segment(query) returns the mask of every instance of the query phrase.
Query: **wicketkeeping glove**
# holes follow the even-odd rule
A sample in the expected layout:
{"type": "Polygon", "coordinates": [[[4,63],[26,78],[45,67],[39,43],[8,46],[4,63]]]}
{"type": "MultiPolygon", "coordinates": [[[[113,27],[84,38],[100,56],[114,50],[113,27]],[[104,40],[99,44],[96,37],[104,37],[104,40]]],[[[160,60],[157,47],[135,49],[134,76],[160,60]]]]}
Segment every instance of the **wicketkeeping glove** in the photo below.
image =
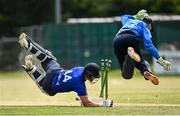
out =
{"type": "Polygon", "coordinates": [[[100,102],[100,106],[103,107],[112,107],[113,105],[113,100],[103,100],[100,102]]]}
{"type": "Polygon", "coordinates": [[[172,66],[172,64],[168,61],[164,59],[161,57],[157,60],[157,63],[164,67],[164,70],[168,71],[171,70],[172,66]]]}
{"type": "Polygon", "coordinates": [[[146,10],[142,9],[143,10],[140,10],[137,14],[133,16],[135,20],[136,19],[139,20],[143,20],[145,18],[149,18],[149,15],[148,15],[146,10]]]}

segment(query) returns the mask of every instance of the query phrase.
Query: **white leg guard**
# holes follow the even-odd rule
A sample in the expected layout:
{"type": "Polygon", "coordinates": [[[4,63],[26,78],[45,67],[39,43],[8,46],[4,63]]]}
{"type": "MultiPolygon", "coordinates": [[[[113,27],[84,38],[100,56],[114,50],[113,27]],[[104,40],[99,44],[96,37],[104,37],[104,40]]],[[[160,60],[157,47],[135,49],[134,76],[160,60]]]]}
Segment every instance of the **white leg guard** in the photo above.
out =
{"type": "Polygon", "coordinates": [[[52,59],[56,61],[56,58],[53,56],[51,52],[45,49],[36,43],[31,39],[24,33],[22,33],[19,38],[19,42],[21,46],[22,47],[26,48],[26,49],[36,56],[36,58],[42,62],[46,60],[47,58],[52,59]]]}
{"type": "Polygon", "coordinates": [[[31,78],[36,84],[41,91],[47,95],[48,95],[43,89],[41,86],[41,84],[43,80],[46,75],[46,74],[41,71],[34,65],[33,64],[33,68],[31,70],[27,70],[24,68],[26,72],[30,75],[31,78]]]}
{"type": "Polygon", "coordinates": [[[42,47],[31,40],[29,38],[29,44],[28,51],[29,51],[35,55],[37,59],[41,61],[42,62],[46,60],[48,58],[52,58],[50,59],[56,60],[56,59],[52,54],[51,52],[43,48],[42,47]]]}

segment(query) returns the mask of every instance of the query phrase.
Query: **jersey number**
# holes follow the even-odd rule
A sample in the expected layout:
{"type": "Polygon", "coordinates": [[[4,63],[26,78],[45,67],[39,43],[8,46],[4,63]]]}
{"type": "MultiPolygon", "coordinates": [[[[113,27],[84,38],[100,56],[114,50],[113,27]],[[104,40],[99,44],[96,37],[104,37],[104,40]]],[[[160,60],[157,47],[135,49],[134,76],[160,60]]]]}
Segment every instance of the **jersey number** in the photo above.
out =
{"type": "Polygon", "coordinates": [[[63,82],[65,83],[66,82],[73,77],[70,76],[66,74],[72,73],[72,70],[68,70],[70,71],[66,71],[64,75],[65,75],[63,82]]]}

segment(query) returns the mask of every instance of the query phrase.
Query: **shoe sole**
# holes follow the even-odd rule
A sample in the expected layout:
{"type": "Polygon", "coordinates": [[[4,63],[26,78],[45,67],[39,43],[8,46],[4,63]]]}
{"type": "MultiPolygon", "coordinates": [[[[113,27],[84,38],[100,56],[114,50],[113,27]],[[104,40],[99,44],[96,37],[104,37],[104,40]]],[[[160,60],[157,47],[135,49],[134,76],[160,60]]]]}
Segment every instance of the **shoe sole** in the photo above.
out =
{"type": "Polygon", "coordinates": [[[159,83],[159,81],[156,76],[153,75],[149,73],[145,73],[147,74],[144,74],[144,77],[149,80],[155,85],[158,85],[159,83]]]}
{"type": "Polygon", "coordinates": [[[25,57],[25,67],[26,69],[30,69],[31,68],[33,64],[32,63],[33,58],[32,55],[29,55],[25,57]]]}
{"type": "Polygon", "coordinates": [[[132,47],[128,47],[128,54],[131,58],[137,62],[140,62],[141,60],[140,56],[136,53],[132,47]]]}
{"type": "Polygon", "coordinates": [[[26,36],[28,36],[24,33],[22,33],[19,37],[19,43],[21,47],[25,47],[26,49],[26,36]]]}

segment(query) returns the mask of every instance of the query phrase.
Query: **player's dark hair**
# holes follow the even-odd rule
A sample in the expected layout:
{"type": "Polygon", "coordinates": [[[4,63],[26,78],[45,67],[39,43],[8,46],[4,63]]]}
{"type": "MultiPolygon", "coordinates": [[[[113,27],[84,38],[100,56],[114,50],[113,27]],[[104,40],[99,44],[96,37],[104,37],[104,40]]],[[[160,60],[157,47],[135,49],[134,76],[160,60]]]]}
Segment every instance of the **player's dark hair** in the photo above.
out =
{"type": "Polygon", "coordinates": [[[143,22],[144,22],[148,24],[153,24],[153,20],[150,18],[143,18],[143,22]]]}
{"type": "Polygon", "coordinates": [[[153,31],[154,22],[153,21],[151,18],[143,18],[143,20],[141,20],[147,24],[151,24],[152,28],[151,32],[152,31],[153,31]]]}

